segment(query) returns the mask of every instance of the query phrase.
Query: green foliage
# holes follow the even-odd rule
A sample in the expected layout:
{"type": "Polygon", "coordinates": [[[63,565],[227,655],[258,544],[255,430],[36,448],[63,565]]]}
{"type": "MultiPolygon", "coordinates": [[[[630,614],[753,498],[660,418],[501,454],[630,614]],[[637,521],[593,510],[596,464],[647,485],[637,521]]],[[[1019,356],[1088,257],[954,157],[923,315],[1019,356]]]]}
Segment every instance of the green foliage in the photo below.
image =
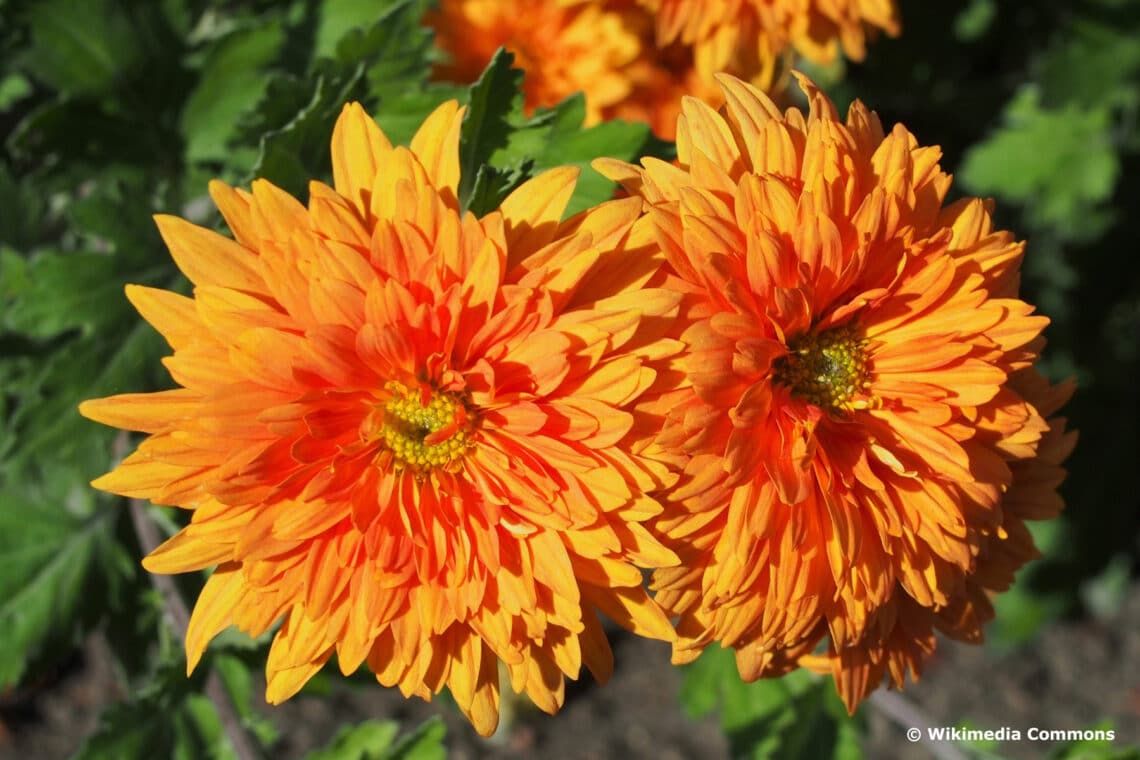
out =
{"type": "Polygon", "coordinates": [[[163,5],[143,0],[43,0],[28,4],[24,13],[11,12],[11,21],[21,23],[29,44],[13,53],[10,64],[38,86],[32,106],[7,139],[7,146],[22,162],[39,167],[55,180],[91,179],[93,170],[119,164],[169,167],[177,152],[178,140],[173,121],[188,78],[181,57],[186,43],[177,33],[163,5]]]}
{"type": "MultiPolygon", "coordinates": [[[[112,706],[103,714],[99,726],[75,756],[75,760],[147,760],[160,757],[175,760],[196,760],[200,758],[231,760],[236,756],[227,738],[215,704],[209,697],[201,693],[206,676],[200,674],[193,679],[186,679],[182,662],[170,657],[159,666],[142,692],[126,701],[112,706]]],[[[222,669],[224,686],[233,693],[230,682],[250,680],[248,667],[231,665],[222,669]]],[[[237,706],[241,717],[245,720],[251,707],[239,702],[237,706]]],[[[247,689],[239,694],[249,695],[247,689]]]]}
{"type": "Polygon", "coordinates": [[[500,47],[477,83],[470,87],[468,97],[469,110],[462,127],[460,148],[461,158],[461,175],[459,198],[462,205],[466,208],[480,167],[489,163],[493,152],[506,146],[511,126],[509,119],[522,113],[522,97],[520,89],[523,78],[523,71],[510,67],[515,56],[500,47]]]}
{"type": "Polygon", "coordinates": [[[1111,133],[1113,121],[1107,107],[1086,108],[1075,102],[1056,110],[1042,109],[1039,89],[1031,85],[1018,92],[1007,106],[1003,126],[967,153],[958,177],[971,192],[983,195],[996,194],[1026,207],[1035,226],[1051,228],[1073,237],[1099,234],[1112,217],[1098,213],[1112,194],[1121,168],[1111,133]]]}
{"type": "Polygon", "coordinates": [[[385,755],[399,731],[399,726],[395,722],[373,720],[343,727],[326,747],[309,753],[305,760],[377,760],[385,755]]]}
{"type": "Polygon", "coordinates": [[[132,16],[129,8],[112,0],[48,0],[30,6],[25,19],[30,31],[31,43],[24,53],[23,64],[31,74],[55,90],[65,94],[86,95],[103,95],[134,69],[143,57],[142,40],[133,27],[132,16]]]}
{"type": "Polygon", "coordinates": [[[89,488],[87,481],[110,467],[112,432],[81,421],[75,405],[85,397],[121,390],[154,377],[161,339],[140,325],[121,293],[125,281],[155,283],[169,280],[171,265],[151,262],[147,254],[157,239],[147,218],[122,214],[120,208],[139,204],[139,192],[110,181],[53,210],[46,224],[36,225],[41,207],[29,200],[31,192],[14,199],[12,207],[26,212],[31,225],[4,229],[7,246],[0,246],[0,369],[4,392],[0,415],[0,548],[5,564],[0,622],[0,683],[12,684],[23,676],[28,666],[66,650],[91,625],[127,602],[122,589],[138,573],[115,529],[123,513],[89,488]],[[65,230],[50,248],[35,245],[52,225],[65,230]]]}
{"type": "MultiPolygon", "coordinates": [[[[329,173],[329,136],[345,102],[358,99],[368,107],[379,101],[384,108],[391,106],[396,113],[407,110],[407,104],[399,104],[407,95],[422,90],[431,38],[418,24],[424,8],[423,0],[404,0],[391,5],[367,30],[351,29],[337,44],[333,56],[318,59],[307,76],[280,75],[270,82],[266,96],[243,126],[245,136],[260,134],[259,155],[253,169],[253,176],[266,178],[295,195],[303,197],[310,179],[327,177],[329,173]]],[[[421,97],[413,96],[413,103],[424,105],[421,97]]]]}
{"type": "Polygon", "coordinates": [[[9,453],[8,469],[28,473],[38,457],[48,450],[78,466],[76,473],[89,479],[108,466],[109,431],[80,421],[75,405],[85,397],[121,391],[140,381],[154,384],[161,369],[155,365],[163,342],[152,330],[140,325],[122,290],[127,282],[155,285],[170,284],[174,267],[161,251],[159,238],[146,215],[122,215],[121,207],[147,208],[141,188],[109,183],[83,197],[72,199],[60,219],[70,230],[57,249],[36,248],[25,252],[0,248],[0,333],[18,344],[8,359],[28,367],[6,390],[16,406],[4,422],[0,453],[19,443],[18,451],[9,453]]]}
{"type": "Polygon", "coordinates": [[[955,20],[954,27],[955,36],[960,40],[966,42],[974,41],[982,37],[993,22],[997,10],[996,5],[996,0],[972,0],[967,7],[955,20]]]}
{"type": "Polygon", "coordinates": [[[423,723],[411,733],[397,740],[399,725],[392,721],[369,721],[342,728],[327,747],[307,754],[305,760],[444,760],[448,754],[442,743],[446,730],[441,720],[434,718],[423,723]]]}
{"type": "Polygon", "coordinates": [[[97,509],[95,495],[63,467],[53,467],[45,479],[32,487],[19,489],[10,484],[0,485],[0,562],[5,570],[0,576],[0,688],[18,683],[29,663],[41,659],[54,647],[72,647],[81,620],[97,619],[104,606],[113,604],[124,575],[131,573],[125,551],[114,539],[114,514],[97,509]]]}
{"type": "Polygon", "coordinates": [[[27,78],[19,73],[4,75],[0,80],[0,110],[5,110],[32,92],[32,87],[27,78]]]}
{"type": "Polygon", "coordinates": [[[317,31],[313,45],[313,51],[316,56],[329,57],[335,54],[339,43],[348,35],[372,26],[384,9],[393,4],[393,0],[339,0],[335,2],[320,3],[318,11],[317,31]]]}
{"type": "Polygon", "coordinates": [[[42,210],[42,201],[30,188],[22,187],[4,166],[0,164],[0,206],[6,210],[0,218],[0,245],[19,247],[31,246],[38,231],[39,220],[42,210]]]}
{"type": "Polygon", "coordinates": [[[863,756],[860,744],[861,723],[849,718],[830,681],[800,670],[778,679],[762,680],[749,684],[738,678],[733,651],[713,646],[703,652],[698,660],[686,667],[681,694],[682,705],[691,718],[698,719],[716,710],[720,717],[720,723],[728,738],[732,757],[754,760],[788,760],[826,758],[834,760],[857,760],[863,756]]]}
{"type": "MultiPolygon", "coordinates": [[[[310,179],[327,179],[330,174],[329,143],[332,128],[345,103],[356,100],[378,115],[378,121],[393,142],[406,144],[425,116],[436,106],[461,92],[456,87],[426,83],[431,53],[431,35],[418,24],[428,4],[423,0],[401,0],[387,3],[382,13],[374,7],[368,27],[353,26],[362,11],[351,4],[328,3],[322,6],[318,56],[303,76],[280,70],[269,79],[260,102],[240,117],[227,145],[256,146],[257,153],[249,177],[265,178],[303,199],[310,179]],[[329,34],[337,29],[347,29],[332,46],[329,34]]],[[[235,89],[230,79],[226,78],[227,89],[235,89]]],[[[245,90],[245,103],[251,102],[245,90]]]]}
{"type": "Polygon", "coordinates": [[[641,155],[662,155],[664,145],[653,142],[648,126],[621,122],[609,122],[582,129],[585,116],[585,102],[581,95],[571,96],[551,109],[539,109],[530,117],[524,116],[519,88],[524,72],[511,68],[513,54],[500,49],[480,78],[470,89],[468,96],[469,109],[461,137],[461,204],[479,213],[494,209],[515,186],[543,170],[571,164],[583,170],[566,214],[571,215],[612,197],[616,185],[590,169],[590,162],[601,155],[630,161],[641,155]]]}
{"type": "Polygon", "coordinates": [[[216,42],[207,53],[201,69],[199,81],[188,97],[181,115],[181,130],[186,147],[187,161],[225,161],[231,142],[235,136],[237,119],[249,110],[251,101],[256,100],[266,88],[265,72],[278,56],[285,41],[285,32],[280,27],[251,24],[234,30],[216,42]]]}
{"type": "Polygon", "coordinates": [[[1089,109],[1135,109],[1140,103],[1140,95],[1135,86],[1140,69],[1140,45],[1136,44],[1135,34],[1137,23],[1133,17],[1131,25],[1121,25],[1108,18],[1100,19],[1090,16],[1077,17],[1053,43],[1040,64],[1039,78],[1046,106],[1076,106],[1089,109]]]}

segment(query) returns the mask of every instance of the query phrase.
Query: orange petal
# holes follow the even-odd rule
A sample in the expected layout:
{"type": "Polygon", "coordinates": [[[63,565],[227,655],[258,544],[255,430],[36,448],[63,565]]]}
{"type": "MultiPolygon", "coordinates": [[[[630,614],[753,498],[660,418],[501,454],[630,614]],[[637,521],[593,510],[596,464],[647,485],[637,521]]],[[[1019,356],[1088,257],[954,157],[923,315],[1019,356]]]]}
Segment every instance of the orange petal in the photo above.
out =
{"type": "Polygon", "coordinates": [[[256,256],[235,241],[176,217],[156,214],[155,219],[161,235],[168,247],[179,269],[196,285],[218,285],[265,295],[265,284],[256,269],[256,256]]]}
{"type": "Polygon", "coordinates": [[[240,566],[234,563],[219,567],[206,582],[194,607],[185,636],[185,646],[187,658],[187,676],[193,671],[209,643],[215,636],[232,623],[234,609],[244,594],[248,593],[240,566]]]}
{"type": "Polygon", "coordinates": [[[392,145],[377,125],[358,102],[345,104],[333,130],[331,149],[335,189],[354,204],[362,217],[367,217],[370,207],[370,198],[381,157],[392,151],[392,145]]]}
{"type": "Polygon", "coordinates": [[[450,190],[450,200],[457,200],[460,175],[459,152],[460,133],[466,108],[460,107],[457,101],[451,100],[440,105],[428,116],[411,141],[410,148],[420,161],[432,185],[439,191],[450,190]]]}
{"type": "Polygon", "coordinates": [[[509,255],[508,269],[547,244],[552,240],[567,205],[575,189],[580,172],[579,168],[567,166],[549,170],[529,180],[514,190],[502,203],[500,207],[505,223],[505,232],[509,255]]]}

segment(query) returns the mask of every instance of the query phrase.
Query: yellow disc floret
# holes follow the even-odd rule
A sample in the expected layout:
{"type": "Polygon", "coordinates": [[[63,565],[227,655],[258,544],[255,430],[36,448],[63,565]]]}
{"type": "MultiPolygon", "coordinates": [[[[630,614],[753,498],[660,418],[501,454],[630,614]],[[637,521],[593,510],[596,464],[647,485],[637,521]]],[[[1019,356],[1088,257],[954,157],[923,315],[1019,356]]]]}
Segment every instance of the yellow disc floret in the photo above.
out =
{"type": "Polygon", "coordinates": [[[789,353],[775,363],[775,381],[789,387],[793,395],[815,405],[833,412],[848,412],[871,405],[864,392],[871,386],[864,341],[851,326],[843,326],[816,333],[807,333],[788,342],[789,353]]]}
{"type": "Polygon", "coordinates": [[[438,391],[409,390],[397,383],[392,383],[387,387],[393,394],[384,407],[381,437],[386,447],[391,451],[397,469],[407,468],[422,474],[438,467],[447,467],[458,461],[472,444],[471,436],[473,421],[462,398],[457,394],[438,391]]]}

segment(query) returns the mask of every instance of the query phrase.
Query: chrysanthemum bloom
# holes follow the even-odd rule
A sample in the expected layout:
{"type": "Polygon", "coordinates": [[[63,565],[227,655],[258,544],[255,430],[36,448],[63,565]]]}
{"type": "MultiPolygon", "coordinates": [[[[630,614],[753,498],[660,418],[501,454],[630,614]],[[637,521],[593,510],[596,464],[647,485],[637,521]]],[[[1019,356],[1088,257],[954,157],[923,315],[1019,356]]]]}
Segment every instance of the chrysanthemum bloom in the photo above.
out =
{"type": "Polygon", "coordinates": [[[597,611],[642,635],[672,640],[672,626],[643,588],[641,569],[672,565],[675,558],[641,524],[661,510],[645,493],[669,485],[667,469],[630,451],[626,441],[645,437],[644,421],[630,407],[655,380],[649,364],[680,349],[678,342],[659,337],[678,309],[676,293],[641,287],[662,264],[635,198],[607,203],[564,223],[559,220],[576,182],[576,169],[557,169],[529,181],[482,219],[458,211],[459,137],[463,111],[452,101],[430,116],[407,148],[393,147],[359,105],[346,106],[332,137],[334,188],[314,182],[308,208],[263,180],[246,193],[216,182],[210,188],[235,240],[168,216],[157,222],[177,264],[194,285],[194,297],[130,285],[127,296],[175,349],[165,363],[180,389],[86,401],[80,410],[93,420],[149,434],[136,451],[94,485],[114,493],[192,510],[191,523],[143,561],[153,573],[187,572],[218,565],[200,595],[185,638],[189,666],[194,668],[211,638],[231,623],[257,637],[282,619],[269,653],[267,700],[277,703],[293,695],[333,654],[346,675],[366,663],[381,683],[427,698],[446,686],[480,733],[492,733],[498,718],[500,660],[513,686],[550,713],[561,706],[565,675],[577,677],[583,664],[604,681],[613,662],[597,611]]]}
{"type": "Polygon", "coordinates": [[[659,44],[666,45],[678,41],[693,47],[696,67],[702,76],[711,76],[714,72],[744,68],[757,85],[768,88],[780,66],[780,58],[793,50],[809,60],[823,64],[833,62],[841,47],[846,57],[859,61],[864,59],[868,30],[881,30],[893,36],[899,33],[899,20],[895,0],[637,0],[655,14],[659,44]]]}
{"type": "Polygon", "coordinates": [[[689,49],[679,46],[657,50],[652,19],[631,0],[533,2],[529,0],[442,0],[437,10],[429,13],[425,22],[435,30],[437,45],[449,59],[435,70],[436,78],[461,82],[475,82],[499,47],[505,47],[516,56],[515,65],[525,71],[523,89],[527,113],[538,107],[550,107],[579,91],[585,94],[588,126],[610,118],[647,122],[661,137],[672,139],[681,97],[686,93],[712,98],[718,92],[711,82],[697,76],[689,49]]]}
{"type": "Polygon", "coordinates": [[[679,619],[674,661],[688,662],[713,640],[734,648],[743,678],[773,677],[801,664],[829,668],[850,710],[880,683],[886,669],[900,687],[908,666],[915,674],[933,647],[933,628],[974,640],[991,612],[984,591],[1002,589],[1035,550],[1023,520],[1053,517],[1061,506],[1055,492],[1071,440],[1062,421],[1045,421],[1064,401],[1066,389],[1049,389],[1032,370],[1046,321],[1016,296],[1023,244],[992,228],[990,206],[977,198],[942,204],[952,181],[939,167],[940,149],[922,146],[899,124],[886,136],[877,117],[857,101],[842,121],[829,100],[801,76],[811,113],[780,112],[762,92],[736,79],[722,77],[727,103],[721,114],[693,99],[686,100],[677,130],[679,167],[648,158],[641,167],[601,160],[598,168],[644,200],[679,290],[686,293],[678,388],[646,403],[665,420],[657,441],[684,471],[665,514],[654,523],[683,564],[654,573],[656,600],[679,619]]]}

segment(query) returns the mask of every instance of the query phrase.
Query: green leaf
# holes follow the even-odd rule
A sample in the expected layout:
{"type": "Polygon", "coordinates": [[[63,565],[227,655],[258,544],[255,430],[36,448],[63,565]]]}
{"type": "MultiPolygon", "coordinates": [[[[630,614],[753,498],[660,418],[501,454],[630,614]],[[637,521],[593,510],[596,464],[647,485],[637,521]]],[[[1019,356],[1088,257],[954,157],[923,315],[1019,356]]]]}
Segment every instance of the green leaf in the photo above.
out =
{"type": "Polygon", "coordinates": [[[40,479],[22,478],[18,483],[6,478],[0,486],[0,564],[5,568],[0,577],[0,688],[14,684],[22,677],[29,661],[42,656],[55,644],[73,645],[78,631],[78,620],[84,615],[98,617],[102,607],[110,605],[116,593],[115,574],[107,571],[121,565],[114,560],[121,549],[114,544],[112,532],[117,512],[97,508],[93,491],[62,466],[51,466],[40,479]]]}
{"type": "Polygon", "coordinates": [[[327,747],[306,754],[306,760],[378,760],[384,756],[399,732],[399,725],[393,721],[368,720],[356,725],[342,727],[327,747]]]}
{"type": "Polygon", "coordinates": [[[5,389],[17,396],[18,405],[4,433],[13,440],[0,443],[0,452],[6,452],[8,471],[25,471],[36,467],[38,462],[46,458],[72,462],[76,467],[76,475],[82,483],[104,472],[112,465],[109,447],[111,431],[103,426],[82,419],[76,408],[81,400],[121,392],[142,391],[159,386],[163,371],[159,360],[164,344],[154,329],[139,319],[125,327],[70,341],[63,350],[56,350],[27,374],[18,386],[5,389]]]}
{"type": "Polygon", "coordinates": [[[82,182],[100,182],[104,171],[125,162],[154,174],[148,178],[152,188],[179,165],[182,153],[176,125],[187,87],[193,82],[184,64],[185,41],[172,25],[165,5],[148,0],[48,0],[24,4],[29,43],[13,51],[12,62],[41,84],[22,109],[14,109],[14,116],[23,120],[12,124],[6,143],[13,155],[59,183],[69,193],[82,182]]]}
{"type": "Polygon", "coordinates": [[[578,185],[566,211],[568,216],[612,198],[616,185],[591,168],[590,164],[596,157],[605,156],[632,162],[649,151],[652,139],[648,125],[616,121],[603,123],[581,130],[579,119],[571,130],[562,117],[553,122],[545,150],[536,158],[536,169],[545,169],[560,165],[572,165],[582,169],[578,185]]]}
{"type": "Polygon", "coordinates": [[[184,675],[184,664],[180,658],[162,663],[150,682],[129,700],[109,707],[102,715],[98,727],[76,754],[73,760],[151,760],[155,758],[170,758],[174,760],[196,760],[200,758],[231,760],[235,755],[227,740],[213,703],[200,693],[205,677],[204,668],[191,680],[184,675]]]}
{"type": "Polygon", "coordinates": [[[495,101],[502,115],[497,118],[497,130],[505,129],[506,140],[496,138],[491,141],[498,146],[486,160],[490,165],[508,171],[517,171],[527,166],[528,175],[559,166],[577,166],[581,171],[578,184],[565,213],[569,216],[612,198],[616,185],[592,169],[591,162],[598,157],[605,156],[631,161],[645,155],[665,155],[666,144],[654,141],[647,125],[615,121],[602,123],[589,128],[582,127],[585,117],[585,101],[581,94],[569,97],[551,109],[538,109],[530,119],[524,119],[521,114],[521,99],[513,102],[513,115],[501,111],[507,106],[505,94],[501,92],[495,101]]]}
{"type": "Polygon", "coordinates": [[[262,138],[259,157],[252,171],[253,176],[266,179],[296,197],[305,198],[309,181],[328,176],[331,164],[329,144],[333,126],[345,102],[359,99],[362,95],[363,70],[346,77],[318,77],[312,97],[308,104],[280,129],[267,134],[262,138]]]}
{"type": "Polygon", "coordinates": [[[994,598],[995,619],[986,630],[987,642],[994,651],[1007,651],[1029,643],[1045,625],[1061,616],[1067,608],[1067,601],[1059,595],[1044,594],[1037,592],[1024,583],[1015,583],[1011,589],[994,598]]]}
{"type": "Polygon", "coordinates": [[[488,163],[495,152],[506,147],[511,128],[511,118],[521,116],[522,94],[520,88],[524,72],[511,67],[515,56],[504,48],[499,48],[480,77],[468,90],[468,108],[461,131],[460,152],[461,179],[459,189],[459,199],[462,208],[466,208],[477,177],[479,167],[488,163]]]}
{"type": "Polygon", "coordinates": [[[0,111],[8,110],[13,104],[32,93],[32,86],[25,77],[17,73],[5,75],[0,81],[0,111]]]}
{"type": "Polygon", "coordinates": [[[730,687],[735,679],[740,680],[732,654],[721,649],[711,648],[705,650],[695,662],[683,668],[684,677],[679,693],[679,699],[682,707],[690,719],[698,720],[712,713],[722,701],[725,689],[730,687]]]}
{"type": "Polygon", "coordinates": [[[719,709],[723,729],[728,736],[732,757],[759,760],[813,760],[817,758],[856,760],[862,757],[860,741],[862,728],[859,721],[848,716],[830,681],[801,670],[778,679],[762,680],[749,684],[743,682],[736,671],[734,654],[728,649],[709,648],[694,663],[686,667],[680,697],[684,709],[694,719],[719,709]]]}
{"type": "Polygon", "coordinates": [[[446,100],[461,99],[466,89],[457,85],[427,81],[432,59],[436,55],[431,32],[422,25],[423,14],[432,4],[430,0],[407,0],[390,5],[390,9],[379,22],[368,29],[360,28],[351,30],[338,42],[336,56],[341,61],[365,60],[366,64],[367,100],[373,107],[374,117],[393,144],[407,144],[428,114],[446,100]]]}
{"type": "Polygon", "coordinates": [[[368,30],[352,29],[337,44],[335,56],[318,60],[308,77],[280,77],[269,85],[266,97],[258,108],[259,117],[244,122],[240,132],[247,137],[262,133],[259,158],[252,174],[266,178],[295,195],[302,196],[309,180],[329,176],[329,143],[333,126],[345,103],[354,99],[367,104],[374,99],[402,99],[407,92],[418,93],[417,104],[423,104],[421,83],[426,75],[430,36],[418,26],[426,4],[425,0],[402,0],[390,6],[368,30]]]}
{"type": "Polygon", "coordinates": [[[72,328],[81,328],[88,331],[123,318],[131,311],[123,295],[124,280],[116,271],[116,262],[111,255],[90,253],[63,254],[42,252],[27,261],[10,250],[0,250],[0,327],[35,338],[49,338],[72,328]]]}
{"type": "Polygon", "coordinates": [[[316,79],[310,82],[306,79],[282,72],[276,71],[268,79],[264,93],[255,106],[241,117],[236,125],[234,139],[240,142],[256,144],[265,133],[281,129],[301,111],[311,100],[313,90],[316,86],[316,79]]]}
{"type": "MultiPolygon", "coordinates": [[[[267,716],[255,710],[253,706],[256,700],[263,701],[260,691],[261,685],[254,679],[254,666],[238,655],[249,653],[248,649],[239,651],[236,655],[218,646],[223,643],[216,639],[213,645],[215,650],[209,661],[210,666],[217,672],[230,696],[244,726],[253,733],[262,744],[271,745],[279,739],[280,731],[274,722],[267,716]]],[[[258,655],[260,662],[264,662],[265,651],[260,651],[258,655]]],[[[243,643],[242,647],[248,647],[248,643],[243,643]]]]}
{"type": "Polygon", "coordinates": [[[441,719],[435,717],[424,722],[411,733],[395,741],[400,728],[394,721],[368,721],[341,729],[327,747],[308,753],[305,760],[446,760],[446,748],[441,744],[447,730],[441,719]]]}
{"type": "Polygon", "coordinates": [[[146,211],[150,204],[142,189],[107,183],[65,209],[60,218],[69,225],[66,243],[100,251],[37,251],[28,258],[0,247],[0,340],[6,340],[11,348],[0,356],[0,367],[8,374],[4,394],[12,406],[0,425],[0,451],[9,472],[32,471],[43,458],[72,462],[78,482],[85,482],[107,470],[111,464],[110,429],[80,419],[76,406],[82,399],[119,392],[149,390],[170,383],[158,361],[164,341],[153,329],[140,320],[123,293],[124,282],[167,287],[176,280],[176,271],[146,211]]]}
{"type": "Polygon", "coordinates": [[[589,167],[597,157],[607,156],[629,161],[647,154],[664,155],[665,143],[654,143],[647,125],[613,121],[583,129],[586,102],[581,94],[567,98],[553,108],[539,109],[529,118],[523,116],[521,87],[523,71],[511,67],[514,55],[501,48],[467,94],[469,109],[464,122],[460,147],[461,176],[459,197],[463,207],[481,213],[494,210],[514,187],[543,170],[568,165],[581,169],[579,181],[566,212],[568,217],[613,197],[615,185],[589,167]]]}
{"type": "Polygon", "coordinates": [[[181,118],[181,131],[185,139],[187,161],[224,160],[229,156],[228,144],[235,135],[237,120],[260,99],[267,86],[265,70],[277,57],[285,40],[283,28],[272,25],[261,25],[238,29],[222,39],[211,49],[202,68],[200,80],[187,99],[181,118]]]}
{"type": "Polygon", "coordinates": [[[1112,136],[1112,118],[1107,107],[1085,109],[1071,103],[1062,109],[1047,110],[1041,107],[1039,89],[1030,84],[1021,89],[1007,107],[1003,126],[968,152],[959,173],[960,180],[972,193],[997,195],[1005,200],[1024,204],[1038,224],[1050,227],[1058,233],[1073,238],[1100,232],[1094,214],[1111,196],[1120,172],[1119,162],[1112,136]]]}
{"type": "MultiPolygon", "coordinates": [[[[36,238],[42,207],[42,201],[33,188],[17,181],[1,163],[0,166],[0,207],[5,211],[0,217],[0,245],[9,245],[16,248],[30,248],[36,238]]],[[[0,269],[0,279],[4,270],[0,269]]]]}
{"type": "Polygon", "coordinates": [[[418,88],[412,86],[396,95],[381,95],[378,106],[372,110],[375,119],[391,142],[395,145],[408,144],[427,116],[446,100],[461,100],[464,94],[463,88],[454,85],[439,83],[430,83],[418,88]]]}
{"type": "Polygon", "coordinates": [[[1078,17],[1058,38],[1044,57],[1038,78],[1042,87],[1042,100],[1046,106],[1078,105],[1084,108],[1101,108],[1107,106],[1135,108],[1140,102],[1136,79],[1140,74],[1140,46],[1136,42],[1140,24],[1135,19],[1128,25],[1110,25],[1078,17]]]}
{"type": "Polygon", "coordinates": [[[971,0],[970,4],[956,17],[954,25],[954,32],[957,39],[965,43],[974,41],[984,36],[992,24],[997,13],[996,0],[971,0]]]}
{"type": "Polygon", "coordinates": [[[447,750],[443,743],[446,733],[446,726],[440,717],[436,716],[425,721],[411,733],[401,739],[383,756],[383,760],[447,760],[447,750]]]}
{"type": "Polygon", "coordinates": [[[25,53],[24,65],[38,78],[59,92],[84,95],[97,95],[111,89],[120,78],[138,62],[142,53],[125,6],[110,0],[46,0],[30,5],[26,18],[31,33],[32,43],[25,53]]]}
{"type": "Polygon", "coordinates": [[[352,29],[367,29],[393,4],[393,0],[325,0],[320,6],[314,51],[317,56],[328,57],[336,53],[338,44],[352,29]]]}
{"type": "Polygon", "coordinates": [[[487,164],[479,166],[467,204],[467,209],[479,217],[498,208],[510,192],[529,177],[534,163],[533,160],[526,160],[516,166],[503,169],[498,169],[487,164]]]}

